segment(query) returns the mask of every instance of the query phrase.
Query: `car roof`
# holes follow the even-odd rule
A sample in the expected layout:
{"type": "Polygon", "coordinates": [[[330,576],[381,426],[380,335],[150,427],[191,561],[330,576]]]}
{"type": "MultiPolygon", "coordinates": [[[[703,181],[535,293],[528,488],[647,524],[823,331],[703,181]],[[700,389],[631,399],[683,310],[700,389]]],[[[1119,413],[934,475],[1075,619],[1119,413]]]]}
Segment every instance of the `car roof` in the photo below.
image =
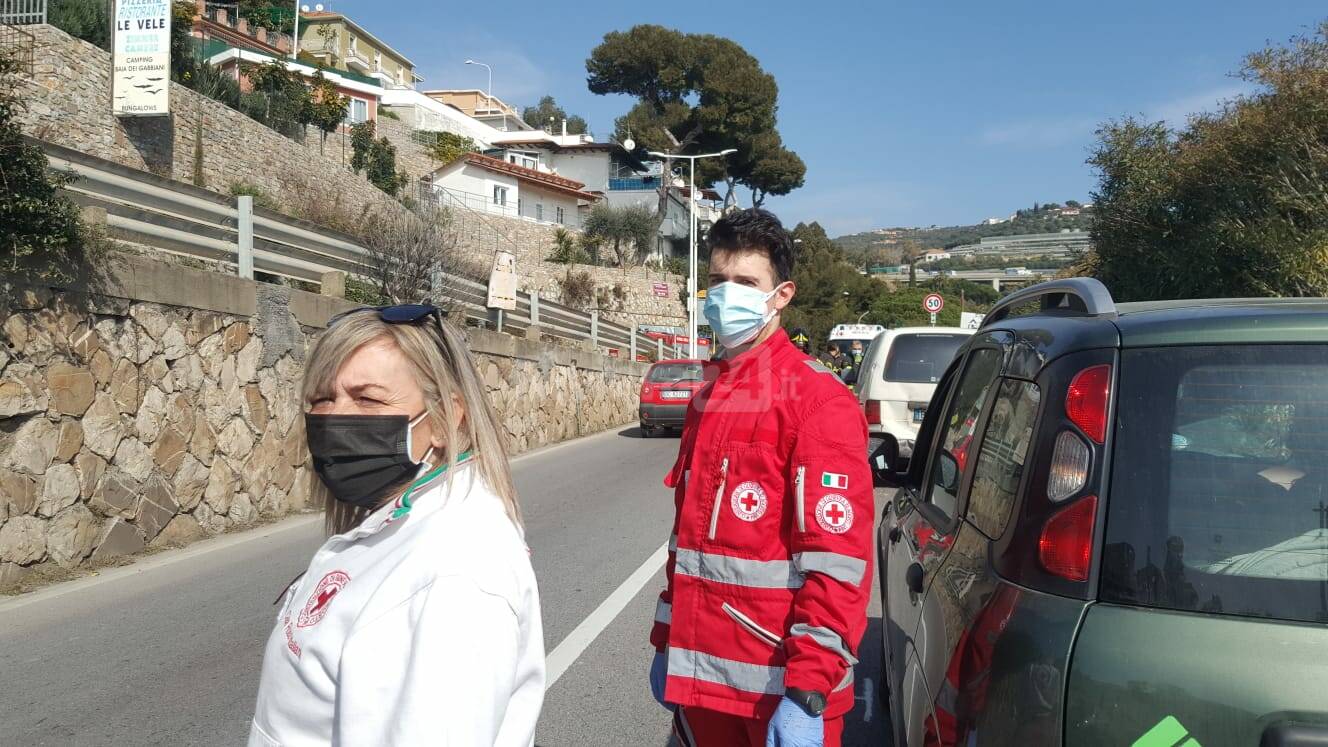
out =
{"type": "Polygon", "coordinates": [[[932,326],[917,326],[915,327],[903,327],[886,330],[886,334],[896,335],[907,334],[926,334],[930,333],[939,334],[972,334],[973,330],[956,327],[932,326]]]}
{"type": "Polygon", "coordinates": [[[1119,329],[1121,347],[1216,344],[1328,342],[1328,298],[1246,298],[1242,299],[1201,299],[1158,301],[1117,304],[1114,324],[1119,329]]]}
{"type": "Polygon", "coordinates": [[[708,361],[700,359],[666,359],[655,362],[651,367],[666,364],[702,364],[708,362],[708,361]]]}

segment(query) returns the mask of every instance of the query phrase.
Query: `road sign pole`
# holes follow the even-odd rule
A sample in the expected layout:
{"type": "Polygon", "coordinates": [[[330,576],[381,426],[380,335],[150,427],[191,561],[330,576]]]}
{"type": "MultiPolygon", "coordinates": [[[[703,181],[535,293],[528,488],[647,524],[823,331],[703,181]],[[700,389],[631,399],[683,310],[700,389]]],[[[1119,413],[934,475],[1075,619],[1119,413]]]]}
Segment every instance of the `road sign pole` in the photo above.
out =
{"type": "Polygon", "coordinates": [[[937,322],[937,313],[930,313],[930,326],[936,326],[937,322]]]}

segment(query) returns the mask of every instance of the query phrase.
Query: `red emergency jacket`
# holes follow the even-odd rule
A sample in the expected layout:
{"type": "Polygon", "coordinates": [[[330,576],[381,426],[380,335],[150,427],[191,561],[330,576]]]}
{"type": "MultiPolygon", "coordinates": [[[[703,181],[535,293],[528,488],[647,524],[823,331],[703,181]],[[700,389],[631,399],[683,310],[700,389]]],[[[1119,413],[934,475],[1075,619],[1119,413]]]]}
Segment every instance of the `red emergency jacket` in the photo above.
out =
{"type": "Polygon", "coordinates": [[[687,413],[679,457],[664,484],[675,488],[676,516],[667,569],[667,588],[660,597],[651,642],[669,659],[665,700],[745,717],[769,718],[788,686],[828,694],[827,717],[836,717],[852,710],[855,656],[864,629],[872,576],[873,490],[866,455],[867,424],[855,398],[836,376],[795,348],[783,331],[731,361],[717,362],[718,376],[695,396],[687,413]]]}

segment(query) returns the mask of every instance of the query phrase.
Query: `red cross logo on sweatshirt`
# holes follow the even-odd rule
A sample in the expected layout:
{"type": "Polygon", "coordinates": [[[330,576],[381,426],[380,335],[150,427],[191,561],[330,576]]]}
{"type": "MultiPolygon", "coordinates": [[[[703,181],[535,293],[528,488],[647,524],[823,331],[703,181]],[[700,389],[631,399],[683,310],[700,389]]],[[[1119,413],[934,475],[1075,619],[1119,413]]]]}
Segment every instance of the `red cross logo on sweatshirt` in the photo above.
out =
{"type": "Polygon", "coordinates": [[[298,618],[297,625],[301,627],[310,627],[317,624],[324,616],[328,607],[337,594],[343,589],[350,579],[349,575],[343,571],[338,570],[327,573],[319,582],[298,618]]]}

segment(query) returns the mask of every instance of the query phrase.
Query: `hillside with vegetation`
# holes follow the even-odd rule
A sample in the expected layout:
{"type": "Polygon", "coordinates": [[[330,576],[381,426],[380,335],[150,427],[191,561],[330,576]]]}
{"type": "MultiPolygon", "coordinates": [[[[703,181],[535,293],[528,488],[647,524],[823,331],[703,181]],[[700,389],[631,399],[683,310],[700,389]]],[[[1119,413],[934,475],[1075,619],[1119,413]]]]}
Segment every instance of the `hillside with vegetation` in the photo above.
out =
{"type": "Polygon", "coordinates": [[[975,243],[987,237],[1042,233],[1055,233],[1064,230],[1090,230],[1093,210],[1072,199],[1062,204],[1053,202],[1044,204],[1036,203],[1030,208],[1019,210],[1007,220],[996,224],[981,223],[976,225],[920,228],[887,228],[838,237],[833,240],[851,262],[859,266],[902,264],[909,257],[930,249],[948,249],[961,245],[975,243]]]}

